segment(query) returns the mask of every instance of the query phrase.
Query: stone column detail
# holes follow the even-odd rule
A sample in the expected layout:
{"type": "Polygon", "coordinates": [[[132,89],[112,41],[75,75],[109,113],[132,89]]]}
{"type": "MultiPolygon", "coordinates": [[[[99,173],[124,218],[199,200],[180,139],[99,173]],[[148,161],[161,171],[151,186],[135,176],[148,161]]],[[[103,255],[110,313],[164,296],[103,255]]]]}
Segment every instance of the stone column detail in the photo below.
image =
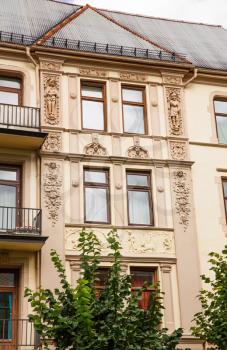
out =
{"type": "Polygon", "coordinates": [[[74,287],[75,288],[77,284],[77,281],[80,276],[81,271],[80,264],[78,261],[74,261],[72,260],[70,261],[71,275],[71,283],[72,287],[74,287]]]}
{"type": "Polygon", "coordinates": [[[164,311],[165,323],[165,327],[168,328],[169,332],[173,331],[175,327],[174,319],[173,300],[172,290],[171,275],[171,265],[165,264],[166,265],[161,265],[162,281],[163,290],[164,294],[164,305],[165,309],[164,311]]]}
{"type": "MultiPolygon", "coordinates": [[[[158,87],[155,85],[151,85],[150,83],[149,90],[150,95],[150,99],[151,105],[150,103],[151,117],[151,131],[153,135],[159,136],[160,134],[160,121],[158,105],[158,87]]],[[[148,117],[148,121],[149,123],[149,119],[148,117]]]]}
{"type": "Polygon", "coordinates": [[[156,188],[157,192],[156,193],[158,213],[158,223],[156,223],[156,226],[162,227],[166,227],[167,226],[167,222],[166,203],[165,189],[164,178],[164,168],[161,166],[156,166],[155,169],[155,176],[156,188]]]}
{"type": "Polygon", "coordinates": [[[71,178],[71,184],[70,199],[71,203],[70,210],[70,219],[71,217],[70,223],[74,223],[77,224],[83,222],[80,213],[80,179],[81,181],[79,163],[77,162],[71,162],[71,168],[70,172],[71,178]]]}
{"type": "Polygon", "coordinates": [[[119,109],[120,98],[119,93],[119,81],[117,80],[111,79],[110,82],[110,114],[109,112],[110,118],[111,132],[120,132],[120,125],[121,125],[119,109]]]}
{"type": "Polygon", "coordinates": [[[68,78],[68,82],[69,100],[69,128],[72,129],[79,129],[81,123],[79,119],[80,119],[80,115],[78,105],[78,99],[80,95],[80,92],[78,91],[77,76],[73,75],[70,75],[68,78]]]}
{"type": "Polygon", "coordinates": [[[115,224],[116,226],[120,226],[124,225],[124,202],[123,189],[123,185],[122,180],[123,182],[122,173],[122,168],[121,164],[114,164],[113,170],[114,182],[114,187],[115,185],[114,192],[114,204],[115,220],[115,224]]]}

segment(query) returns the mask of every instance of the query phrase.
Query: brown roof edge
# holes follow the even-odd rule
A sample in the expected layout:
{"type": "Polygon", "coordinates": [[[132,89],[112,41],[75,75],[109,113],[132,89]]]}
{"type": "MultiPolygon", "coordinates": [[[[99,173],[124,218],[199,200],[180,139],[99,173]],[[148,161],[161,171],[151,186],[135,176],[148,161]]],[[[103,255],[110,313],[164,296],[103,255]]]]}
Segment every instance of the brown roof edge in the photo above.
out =
{"type": "Polygon", "coordinates": [[[88,4],[86,6],[99,14],[115,24],[126,30],[136,36],[139,37],[144,40],[157,47],[158,48],[171,54],[175,53],[176,57],[177,57],[183,61],[188,63],[192,63],[191,62],[183,57],[179,54],[175,52],[171,51],[164,47],[163,47],[147,38],[133,30],[132,30],[118,21],[117,21],[113,19],[107,15],[101,12],[100,11],[100,10],[88,4]]]}
{"type": "Polygon", "coordinates": [[[51,37],[61,29],[73,20],[79,16],[85,11],[88,9],[89,5],[85,5],[71,14],[62,21],[53,27],[35,42],[34,44],[41,45],[42,45],[51,37]]]}

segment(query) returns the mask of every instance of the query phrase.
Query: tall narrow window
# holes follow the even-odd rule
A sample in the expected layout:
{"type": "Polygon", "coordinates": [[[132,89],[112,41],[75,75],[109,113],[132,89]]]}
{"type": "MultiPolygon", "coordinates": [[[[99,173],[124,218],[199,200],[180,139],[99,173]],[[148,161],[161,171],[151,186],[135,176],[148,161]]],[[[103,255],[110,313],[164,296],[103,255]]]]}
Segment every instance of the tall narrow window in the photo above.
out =
{"type": "Polygon", "coordinates": [[[157,280],[157,273],[156,269],[148,268],[132,267],[131,266],[130,271],[132,278],[132,291],[137,291],[135,290],[141,289],[146,283],[147,290],[143,292],[142,293],[142,297],[140,301],[139,302],[139,306],[145,310],[149,309],[150,300],[150,296],[152,291],[152,287],[157,280]]]}
{"type": "Polygon", "coordinates": [[[127,186],[128,208],[128,218],[129,224],[134,225],[153,225],[152,205],[151,194],[150,174],[146,173],[132,172],[127,172],[127,186]]]}
{"type": "Polygon", "coordinates": [[[216,120],[217,132],[219,142],[223,144],[227,144],[227,100],[221,100],[215,99],[214,102],[214,107],[216,120]]]}
{"type": "Polygon", "coordinates": [[[82,82],[81,89],[82,116],[82,128],[85,129],[97,130],[106,131],[106,114],[105,91],[105,85],[103,84],[91,82],[82,82]]]}
{"type": "Polygon", "coordinates": [[[20,105],[21,105],[22,99],[22,87],[21,80],[17,78],[12,78],[8,77],[0,76],[0,104],[20,105]]]}
{"type": "Polygon", "coordinates": [[[129,133],[144,134],[147,132],[146,127],[146,109],[145,92],[144,88],[133,87],[122,87],[122,97],[123,119],[123,124],[124,132],[129,133]]]}
{"type": "Polygon", "coordinates": [[[222,179],[223,191],[224,201],[225,211],[226,223],[227,221],[227,179],[222,179]]]}
{"type": "Polygon", "coordinates": [[[107,267],[101,267],[97,269],[96,274],[97,279],[95,283],[96,295],[99,296],[102,292],[106,283],[108,276],[109,268],[107,267]]]}
{"type": "Polygon", "coordinates": [[[109,193],[109,175],[108,170],[88,169],[84,169],[84,186],[85,208],[85,222],[108,223],[110,222],[109,193]]]}

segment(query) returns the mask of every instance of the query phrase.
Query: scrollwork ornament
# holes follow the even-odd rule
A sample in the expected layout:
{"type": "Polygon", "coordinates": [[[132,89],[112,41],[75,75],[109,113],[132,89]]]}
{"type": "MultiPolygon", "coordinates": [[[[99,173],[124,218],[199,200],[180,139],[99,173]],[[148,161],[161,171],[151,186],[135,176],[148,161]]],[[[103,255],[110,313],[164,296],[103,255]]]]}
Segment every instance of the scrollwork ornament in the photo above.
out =
{"type": "Polygon", "coordinates": [[[102,146],[99,142],[98,137],[95,133],[92,137],[92,142],[89,144],[85,146],[84,151],[85,154],[95,156],[106,156],[107,154],[106,148],[102,146]]]}
{"type": "Polygon", "coordinates": [[[45,75],[44,78],[44,108],[45,122],[50,125],[57,125],[59,122],[59,98],[60,80],[60,76],[55,74],[51,75],[45,75]]]}
{"type": "Polygon", "coordinates": [[[140,142],[138,137],[134,137],[134,145],[130,147],[129,148],[127,152],[129,158],[138,158],[145,159],[149,158],[149,155],[147,150],[141,146],[140,147],[140,142]]]}
{"type": "Polygon", "coordinates": [[[177,160],[185,160],[187,157],[186,146],[187,145],[183,142],[170,141],[170,154],[172,159],[177,160]]]}
{"type": "Polygon", "coordinates": [[[45,166],[44,176],[43,181],[43,186],[45,197],[45,207],[47,208],[48,212],[48,217],[51,221],[52,222],[52,226],[55,226],[59,218],[60,209],[62,205],[62,178],[60,175],[60,165],[55,162],[49,162],[44,164],[45,166]]]}
{"type": "Polygon", "coordinates": [[[188,178],[187,173],[185,170],[175,170],[173,174],[174,181],[174,185],[173,190],[175,194],[175,206],[176,214],[178,218],[179,222],[179,224],[183,225],[185,232],[187,229],[189,224],[191,211],[190,200],[190,189],[188,184],[187,183],[188,178]]]}
{"type": "Polygon", "coordinates": [[[168,111],[169,127],[170,131],[170,135],[174,135],[178,136],[183,135],[183,122],[181,106],[181,89],[177,88],[167,87],[169,88],[166,88],[167,99],[168,111]]]}
{"type": "Polygon", "coordinates": [[[48,136],[44,143],[43,148],[44,151],[53,152],[59,152],[61,149],[62,138],[60,133],[50,132],[48,135],[48,136]]]}

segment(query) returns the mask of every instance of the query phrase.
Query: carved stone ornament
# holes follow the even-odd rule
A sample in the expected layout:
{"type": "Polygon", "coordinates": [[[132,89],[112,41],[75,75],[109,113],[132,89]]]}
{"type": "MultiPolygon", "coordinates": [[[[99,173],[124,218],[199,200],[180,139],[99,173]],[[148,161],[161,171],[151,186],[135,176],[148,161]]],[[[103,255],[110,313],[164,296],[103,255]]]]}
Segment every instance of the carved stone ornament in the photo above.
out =
{"type": "Polygon", "coordinates": [[[134,137],[134,146],[129,147],[128,151],[127,151],[129,159],[130,158],[136,158],[147,159],[149,156],[148,151],[141,146],[140,147],[140,142],[139,137],[134,137]]]}
{"type": "Polygon", "coordinates": [[[146,81],[146,76],[142,74],[127,72],[121,72],[120,74],[120,78],[121,80],[136,81],[146,81]]]}
{"type": "Polygon", "coordinates": [[[107,72],[106,71],[92,68],[80,68],[79,71],[81,75],[84,75],[94,77],[105,78],[107,76],[107,72]]]}
{"type": "Polygon", "coordinates": [[[169,127],[169,131],[170,135],[175,135],[180,136],[178,135],[183,135],[183,122],[181,106],[181,90],[182,89],[178,88],[167,87],[166,89],[167,99],[168,111],[169,127]]]}
{"type": "Polygon", "coordinates": [[[106,156],[107,154],[106,148],[101,145],[98,140],[98,136],[95,134],[93,135],[92,136],[92,143],[89,144],[85,146],[84,153],[88,155],[97,156],[106,156]]]}
{"type": "Polygon", "coordinates": [[[60,75],[56,75],[52,74],[54,75],[44,75],[44,108],[45,122],[50,125],[57,125],[59,122],[59,97],[60,79],[60,75]]]}
{"type": "Polygon", "coordinates": [[[52,132],[51,131],[48,135],[48,136],[44,143],[42,148],[44,151],[53,152],[60,152],[61,148],[62,141],[62,137],[60,133],[52,132]]]}
{"type": "Polygon", "coordinates": [[[182,170],[175,170],[173,174],[174,181],[174,185],[173,190],[175,194],[175,206],[176,214],[178,218],[179,224],[183,225],[184,229],[184,231],[186,231],[189,224],[190,218],[191,209],[190,202],[190,189],[188,183],[187,184],[188,180],[187,172],[182,170]]]}
{"type": "Polygon", "coordinates": [[[55,162],[49,162],[44,164],[45,168],[44,172],[43,185],[44,192],[45,196],[45,207],[47,208],[48,212],[48,217],[51,221],[52,222],[52,226],[55,226],[59,218],[60,209],[62,205],[62,178],[60,174],[60,165],[55,162]]]}
{"type": "Polygon", "coordinates": [[[54,71],[59,71],[61,69],[62,63],[53,61],[41,61],[41,69],[49,70],[54,71]]]}
{"type": "Polygon", "coordinates": [[[167,84],[180,85],[182,82],[182,78],[178,76],[168,75],[163,75],[163,83],[167,84]]]}
{"type": "Polygon", "coordinates": [[[170,141],[170,154],[172,159],[177,160],[185,160],[187,158],[186,143],[182,142],[172,141],[170,141]]]}

